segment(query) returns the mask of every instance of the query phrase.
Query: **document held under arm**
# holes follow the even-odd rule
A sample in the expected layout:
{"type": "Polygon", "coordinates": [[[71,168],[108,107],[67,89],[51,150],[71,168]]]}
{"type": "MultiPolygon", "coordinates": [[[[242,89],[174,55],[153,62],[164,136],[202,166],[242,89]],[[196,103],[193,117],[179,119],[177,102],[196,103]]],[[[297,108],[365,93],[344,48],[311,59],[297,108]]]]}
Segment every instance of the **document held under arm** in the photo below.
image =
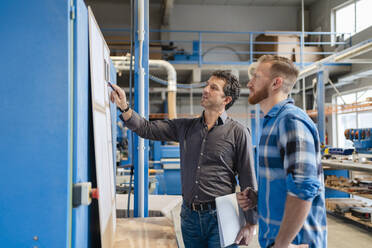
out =
{"type": "Polygon", "coordinates": [[[244,214],[242,210],[238,205],[235,193],[215,198],[216,204],[217,215],[218,221],[218,225],[220,237],[220,242],[222,247],[225,247],[234,244],[236,238],[241,228],[245,225],[245,221],[244,214]]]}

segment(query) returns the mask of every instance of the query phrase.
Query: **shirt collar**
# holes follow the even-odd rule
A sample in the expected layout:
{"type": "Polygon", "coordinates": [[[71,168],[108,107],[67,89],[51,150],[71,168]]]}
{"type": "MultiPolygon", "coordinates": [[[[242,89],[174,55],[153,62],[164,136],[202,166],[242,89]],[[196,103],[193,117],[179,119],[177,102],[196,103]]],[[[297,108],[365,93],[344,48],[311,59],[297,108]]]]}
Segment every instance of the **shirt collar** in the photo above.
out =
{"type": "Polygon", "coordinates": [[[219,121],[221,125],[224,124],[225,124],[227,117],[228,117],[226,111],[224,111],[219,117],[217,120],[218,123],[219,121]]]}
{"type": "MultiPolygon", "coordinates": [[[[227,120],[228,116],[225,110],[218,118],[216,121],[216,124],[214,125],[221,125],[225,124],[226,120],[227,120]]],[[[201,117],[201,121],[204,123],[205,123],[204,116],[204,112],[203,110],[201,117]]]]}
{"type": "Polygon", "coordinates": [[[277,116],[282,109],[286,104],[293,104],[294,102],[295,101],[291,98],[287,98],[289,99],[286,99],[278,103],[272,107],[272,109],[264,116],[267,117],[265,116],[273,117],[277,116]]]}

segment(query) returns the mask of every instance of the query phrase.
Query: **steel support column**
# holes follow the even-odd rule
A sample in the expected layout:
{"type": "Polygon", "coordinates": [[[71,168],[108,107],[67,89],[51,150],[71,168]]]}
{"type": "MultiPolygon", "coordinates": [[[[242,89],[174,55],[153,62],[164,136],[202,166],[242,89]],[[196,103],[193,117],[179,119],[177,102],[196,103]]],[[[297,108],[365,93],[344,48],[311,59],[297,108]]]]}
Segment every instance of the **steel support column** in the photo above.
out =
{"type": "Polygon", "coordinates": [[[317,111],[318,113],[317,122],[320,139],[321,144],[325,144],[325,93],[324,83],[328,81],[328,72],[323,66],[319,71],[317,77],[317,111]]]}
{"type": "MultiPolygon", "coordinates": [[[[149,0],[135,0],[135,7],[134,29],[135,33],[135,67],[134,76],[135,84],[134,107],[135,111],[145,118],[148,119],[149,94],[148,90],[149,80],[149,65],[149,18],[149,0]],[[142,25],[139,17],[143,14],[144,18],[142,25]]],[[[134,217],[148,217],[148,145],[148,140],[144,140],[135,134],[134,139],[134,169],[135,167],[134,176],[134,217]]]]}
{"type": "Polygon", "coordinates": [[[258,178],[259,168],[259,146],[261,135],[261,113],[260,106],[261,105],[257,104],[255,106],[255,135],[256,151],[255,156],[256,168],[256,172],[257,182],[259,178],[259,176],[258,178]]]}

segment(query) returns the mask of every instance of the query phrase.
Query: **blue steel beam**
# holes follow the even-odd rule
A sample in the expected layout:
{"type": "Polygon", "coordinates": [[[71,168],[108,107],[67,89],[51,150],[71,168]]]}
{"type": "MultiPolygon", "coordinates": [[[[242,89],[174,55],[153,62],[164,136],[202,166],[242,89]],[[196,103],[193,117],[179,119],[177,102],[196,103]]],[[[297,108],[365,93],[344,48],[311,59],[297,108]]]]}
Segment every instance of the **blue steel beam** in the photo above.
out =
{"type": "MultiPolygon", "coordinates": [[[[143,148],[139,146],[139,136],[134,135],[134,154],[133,158],[134,164],[134,216],[137,217],[141,216],[139,209],[139,205],[143,200],[144,210],[144,217],[148,217],[148,179],[149,141],[145,140],[143,148]],[[139,175],[139,149],[144,149],[144,181],[141,181],[139,175]],[[141,183],[144,187],[144,199],[140,199],[139,189],[141,183]]],[[[149,4],[148,0],[144,0],[145,16],[145,21],[144,25],[145,33],[144,37],[143,48],[142,67],[144,68],[145,76],[144,80],[145,84],[144,88],[145,102],[145,110],[144,117],[148,120],[148,113],[149,93],[148,89],[149,83],[149,72],[148,68],[149,52],[149,8],[148,10],[149,4]]],[[[139,95],[140,88],[139,87],[139,56],[140,48],[138,32],[138,7],[139,1],[137,0],[135,2],[134,20],[135,36],[135,52],[134,79],[135,83],[134,108],[136,112],[139,112],[139,106],[140,102],[139,95]]]]}
{"type": "MultiPolygon", "coordinates": [[[[83,0],[74,0],[75,17],[73,20],[74,24],[74,40],[73,47],[75,52],[73,64],[74,84],[74,139],[73,184],[77,183],[91,181],[89,170],[94,167],[90,158],[94,155],[94,150],[89,138],[91,129],[89,120],[91,113],[89,106],[89,98],[90,94],[89,83],[89,63],[88,59],[89,55],[88,46],[88,13],[87,8],[83,0]]],[[[72,210],[72,228],[71,247],[77,247],[86,248],[90,247],[89,241],[93,235],[89,231],[90,222],[89,221],[89,206],[80,205],[72,210]]]]}
{"type": "MultiPolygon", "coordinates": [[[[226,31],[198,30],[177,30],[157,29],[152,29],[148,30],[151,32],[168,33],[195,33],[218,34],[260,34],[281,35],[297,35],[299,36],[303,33],[300,31],[269,31],[271,32],[263,31],[226,31]]],[[[351,36],[351,33],[343,32],[345,33],[337,32],[304,32],[305,35],[338,35],[342,34],[346,35],[351,36]]],[[[102,30],[104,31],[115,32],[130,32],[130,28],[103,28],[102,30]]]]}

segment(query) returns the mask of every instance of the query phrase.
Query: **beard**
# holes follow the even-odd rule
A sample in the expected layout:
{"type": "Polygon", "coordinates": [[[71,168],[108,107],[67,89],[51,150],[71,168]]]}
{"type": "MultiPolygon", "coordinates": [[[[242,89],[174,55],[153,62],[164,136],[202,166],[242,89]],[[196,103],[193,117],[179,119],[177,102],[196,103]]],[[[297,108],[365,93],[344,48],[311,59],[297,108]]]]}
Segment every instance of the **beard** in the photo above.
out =
{"type": "Polygon", "coordinates": [[[248,98],[248,102],[253,105],[258,103],[267,98],[269,94],[268,91],[268,85],[265,86],[265,87],[258,91],[253,94],[250,94],[248,98]]]}

